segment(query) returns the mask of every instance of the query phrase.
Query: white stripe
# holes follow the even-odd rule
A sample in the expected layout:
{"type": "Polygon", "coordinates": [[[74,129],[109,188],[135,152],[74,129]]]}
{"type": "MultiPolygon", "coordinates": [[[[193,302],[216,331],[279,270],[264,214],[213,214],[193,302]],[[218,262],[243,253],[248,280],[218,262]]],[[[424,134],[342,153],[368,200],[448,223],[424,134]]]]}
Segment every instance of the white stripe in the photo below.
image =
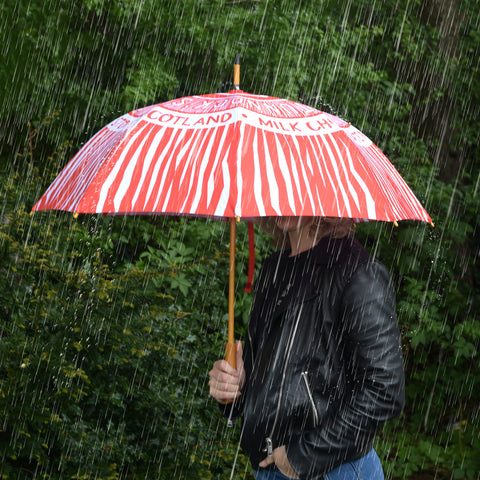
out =
{"type": "Polygon", "coordinates": [[[90,177],[94,175],[100,167],[103,161],[114,147],[117,135],[107,131],[102,130],[95,135],[74,157],[66,166],[44,194],[44,201],[49,203],[50,199],[55,202],[60,202],[56,208],[64,209],[69,211],[71,207],[76,207],[80,199],[78,189],[82,195],[88,187],[90,182],[90,177]],[[93,149],[96,149],[99,144],[101,147],[101,152],[93,162],[87,162],[88,158],[86,159],[93,149]],[[60,193],[69,184],[70,193],[61,200],[60,193]],[[77,188],[72,189],[72,184],[77,188]]]}
{"type": "Polygon", "coordinates": [[[239,140],[237,148],[236,161],[236,170],[237,196],[235,208],[235,217],[242,217],[242,191],[243,187],[242,168],[242,161],[243,157],[242,152],[243,143],[245,135],[245,124],[242,122],[240,122],[239,129],[239,140]]]}
{"type": "MultiPolygon", "coordinates": [[[[367,207],[367,214],[369,219],[373,219],[377,217],[376,216],[375,202],[372,197],[371,193],[368,188],[364,181],[355,169],[350,152],[350,151],[344,143],[346,148],[347,154],[348,163],[350,168],[350,171],[360,186],[364,194],[367,207]]],[[[353,188],[349,181],[349,184],[353,190],[353,188]]],[[[358,200],[357,201],[357,207],[359,207],[358,200]]]]}
{"type": "Polygon", "coordinates": [[[350,180],[350,171],[347,167],[348,160],[351,159],[350,153],[348,148],[346,148],[347,154],[347,158],[345,159],[342,154],[340,150],[338,142],[344,144],[341,138],[338,139],[331,137],[334,143],[334,147],[339,161],[335,161],[335,165],[338,169],[338,180],[340,184],[340,170],[342,171],[345,178],[346,184],[343,184],[344,188],[350,193],[350,195],[346,192],[347,197],[352,199],[358,210],[360,207],[359,197],[355,188],[350,180]]]}
{"type": "MultiPolygon", "coordinates": [[[[145,182],[147,173],[149,170],[152,163],[153,158],[156,153],[159,144],[163,137],[164,130],[159,132],[156,132],[143,161],[141,177],[137,185],[136,189],[132,198],[131,205],[132,210],[135,210],[135,208],[137,201],[145,182]]],[[[140,207],[139,210],[143,210],[140,207]]],[[[144,205],[145,208],[145,202],[144,205]]]]}
{"type": "Polygon", "coordinates": [[[269,187],[270,197],[270,201],[273,209],[278,216],[282,215],[279,203],[279,190],[274,172],[270,153],[268,149],[268,144],[265,140],[263,131],[259,130],[262,134],[262,141],[264,142],[265,158],[267,181],[269,187]]]}
{"type": "MultiPolygon", "coordinates": [[[[372,171],[372,175],[378,189],[383,195],[388,205],[389,213],[383,211],[383,215],[390,219],[403,218],[403,209],[399,199],[398,191],[392,187],[391,183],[397,184],[391,174],[392,170],[385,161],[386,157],[375,155],[374,151],[363,149],[362,153],[366,163],[372,171]]],[[[406,197],[402,202],[407,201],[406,197]]]]}
{"type": "Polygon", "coordinates": [[[275,135],[275,138],[277,150],[277,157],[280,170],[285,181],[288,203],[294,215],[296,214],[296,208],[294,196],[292,186],[292,180],[289,169],[287,164],[286,159],[285,153],[277,135],[275,135]]]}
{"type": "Polygon", "coordinates": [[[196,213],[201,196],[203,188],[203,179],[205,175],[205,172],[209,162],[212,149],[214,141],[216,137],[215,132],[212,132],[211,136],[204,154],[201,161],[197,182],[195,194],[190,211],[192,213],[196,213]]]}
{"type": "Polygon", "coordinates": [[[262,217],[266,216],[264,203],[262,196],[262,180],[261,175],[260,162],[258,152],[258,137],[257,133],[258,129],[254,128],[253,148],[254,172],[254,194],[255,202],[257,206],[260,216],[262,217]]]}
{"type": "Polygon", "coordinates": [[[229,127],[225,127],[222,134],[221,138],[218,144],[214,161],[212,167],[210,171],[210,175],[207,182],[207,207],[209,207],[214,192],[216,187],[217,180],[215,176],[217,168],[220,158],[225,140],[227,136],[228,128],[229,127]]]}
{"type": "MultiPolygon", "coordinates": [[[[305,193],[301,191],[300,181],[295,156],[290,147],[289,143],[285,141],[285,147],[289,154],[291,171],[295,182],[296,192],[301,204],[301,211],[294,210],[296,215],[301,215],[303,211],[304,205],[305,193]]],[[[295,136],[290,138],[295,139],[295,136]]],[[[295,196],[292,197],[295,198],[295,196]]]]}
{"type": "MultiPolygon", "coordinates": [[[[335,186],[336,184],[333,180],[329,171],[326,164],[326,153],[323,148],[319,141],[325,142],[324,138],[314,137],[314,142],[318,145],[313,149],[319,153],[319,157],[316,158],[319,170],[324,173],[323,179],[325,184],[325,190],[329,189],[328,184],[329,182],[330,186],[330,190],[334,196],[336,205],[338,210],[329,215],[336,216],[340,216],[339,202],[335,186]]],[[[324,207],[322,205],[322,212],[324,207]]],[[[318,190],[317,193],[318,196],[318,190]]]]}
{"type": "Polygon", "coordinates": [[[230,148],[228,148],[223,159],[221,161],[222,170],[224,187],[220,196],[218,204],[215,211],[214,216],[224,216],[226,207],[228,203],[230,190],[230,180],[231,182],[229,171],[228,160],[230,148]]]}
{"type": "MultiPolygon", "coordinates": [[[[162,166],[164,160],[172,145],[175,135],[170,131],[170,136],[168,141],[166,145],[162,150],[157,159],[156,157],[155,165],[149,180],[149,183],[142,210],[145,210],[147,204],[150,198],[158,177],[159,172],[162,166]]],[[[158,145],[167,133],[165,129],[161,129],[156,135],[154,142],[152,142],[152,147],[149,151],[149,156],[151,154],[153,160],[153,155],[157,153],[158,145]]],[[[168,170],[168,166],[171,161],[171,158],[167,165],[167,168],[164,169],[164,176],[168,170]]]]}
{"type": "MultiPolygon", "coordinates": [[[[143,148],[149,137],[147,134],[143,139],[141,143],[136,149],[134,153],[130,159],[126,167],[123,171],[123,176],[121,181],[115,194],[113,199],[115,211],[118,212],[122,201],[128,191],[131,184],[133,173],[139,161],[141,161],[140,156],[141,151],[143,148]]],[[[135,199],[133,199],[131,207],[135,204],[135,199]]],[[[141,184],[141,180],[138,188],[137,186],[137,193],[141,184]]],[[[145,163],[144,161],[143,169],[145,169],[145,163]]],[[[143,179],[145,175],[142,171],[142,173],[143,179]]]]}
{"type": "Polygon", "coordinates": [[[144,129],[150,127],[147,123],[146,125],[133,135],[123,149],[121,154],[114,166],[112,170],[102,185],[99,197],[96,208],[96,213],[103,213],[103,208],[106,200],[108,196],[109,190],[111,186],[115,180],[121,170],[124,161],[127,156],[130,152],[132,146],[138,137],[142,135],[144,129]]]}
{"type": "MultiPolygon", "coordinates": [[[[329,160],[335,174],[336,180],[335,182],[332,182],[333,190],[337,196],[337,191],[339,188],[343,201],[343,205],[346,207],[347,217],[351,217],[352,215],[349,198],[341,181],[337,161],[341,162],[342,158],[339,151],[338,146],[334,137],[330,136],[334,144],[337,154],[338,158],[335,158],[334,154],[325,138],[321,136],[321,139],[324,143],[326,149],[329,155],[329,160]]],[[[344,212],[339,208],[338,215],[340,217],[344,216],[344,212]]],[[[340,205],[340,204],[337,197],[337,204],[340,205]]]]}
{"type": "Polygon", "coordinates": [[[194,134],[195,140],[193,148],[188,150],[188,158],[184,166],[180,181],[180,185],[182,185],[184,181],[185,176],[189,171],[190,175],[188,190],[185,196],[183,204],[180,209],[180,213],[196,213],[190,207],[189,211],[185,212],[185,207],[186,209],[188,199],[193,188],[194,181],[197,176],[196,171],[201,170],[204,160],[200,156],[200,152],[204,143],[206,140],[206,135],[203,131],[194,134]]]}
{"type": "MultiPolygon", "coordinates": [[[[158,176],[161,169],[164,171],[159,185],[157,189],[157,196],[152,209],[155,213],[163,190],[167,175],[171,164],[174,159],[172,156],[166,157],[166,156],[175,138],[176,138],[176,143],[182,144],[186,131],[182,131],[177,138],[172,132],[167,146],[163,150],[156,163],[150,179],[150,181],[145,202],[145,207],[148,202],[153,191],[157,183],[158,176]],[[168,158],[165,166],[162,165],[165,158],[168,158]]],[[[164,206],[165,208],[166,202],[164,206]]]]}
{"type": "MultiPolygon", "coordinates": [[[[307,149],[305,149],[305,153],[306,157],[305,159],[300,158],[300,148],[296,137],[292,137],[293,142],[295,143],[296,147],[297,154],[300,159],[299,163],[301,170],[301,174],[306,190],[306,194],[309,198],[313,216],[316,216],[316,207],[311,190],[310,186],[310,182],[314,183],[315,181],[312,176],[312,166],[310,156],[307,149]],[[309,168],[310,172],[310,178],[308,175],[304,163],[306,163],[309,168]]],[[[305,202],[303,200],[303,208],[305,202]]]]}
{"type": "Polygon", "coordinates": [[[122,134],[112,137],[108,137],[102,145],[100,152],[97,152],[98,145],[89,145],[88,149],[78,158],[78,162],[69,173],[66,183],[70,182],[75,187],[70,189],[70,193],[62,202],[60,208],[70,211],[75,211],[97,174],[121,140],[122,134]]]}

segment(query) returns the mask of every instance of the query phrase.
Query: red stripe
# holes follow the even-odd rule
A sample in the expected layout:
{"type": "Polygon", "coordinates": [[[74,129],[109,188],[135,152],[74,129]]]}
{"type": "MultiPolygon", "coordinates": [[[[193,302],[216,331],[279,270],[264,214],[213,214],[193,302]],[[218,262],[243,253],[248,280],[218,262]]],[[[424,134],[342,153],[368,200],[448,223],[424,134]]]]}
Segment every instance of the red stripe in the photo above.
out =
{"type": "Polygon", "coordinates": [[[125,152],[125,149],[135,135],[141,130],[143,131],[128,148],[128,152],[125,156],[122,167],[109,188],[103,210],[106,212],[115,212],[113,200],[119,184],[123,176],[125,166],[140,146],[142,141],[154,127],[154,125],[146,123],[144,119],[139,122],[120,143],[116,149],[99,170],[96,176],[79,205],[82,211],[86,211],[95,212],[100,198],[101,187],[109,176],[119,160],[125,152]]]}
{"type": "Polygon", "coordinates": [[[215,211],[219,199],[224,186],[223,178],[221,169],[222,165],[222,161],[228,151],[229,144],[228,139],[229,131],[233,129],[233,125],[229,125],[228,127],[222,126],[216,129],[214,133],[215,137],[208,164],[204,175],[200,198],[198,204],[198,211],[215,211]],[[208,185],[210,178],[214,178],[214,188],[209,203],[208,192],[208,185]],[[220,142],[224,132],[227,138],[226,139],[220,151],[220,142]]]}
{"type": "MultiPolygon", "coordinates": [[[[244,133],[242,153],[242,168],[241,172],[243,180],[242,204],[241,206],[243,215],[248,217],[260,215],[260,210],[257,204],[255,196],[255,182],[262,173],[255,168],[255,151],[254,142],[257,132],[255,128],[246,125],[244,133]]],[[[262,180],[260,181],[263,186],[262,180]]]]}

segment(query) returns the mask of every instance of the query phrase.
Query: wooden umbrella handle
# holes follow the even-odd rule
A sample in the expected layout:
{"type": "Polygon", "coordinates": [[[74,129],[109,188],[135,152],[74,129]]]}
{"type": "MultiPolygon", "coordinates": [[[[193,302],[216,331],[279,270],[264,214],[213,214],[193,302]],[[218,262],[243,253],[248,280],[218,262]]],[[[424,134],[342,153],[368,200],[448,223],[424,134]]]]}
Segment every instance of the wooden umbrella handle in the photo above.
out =
{"type": "Polygon", "coordinates": [[[225,345],[225,359],[232,367],[236,369],[236,344],[234,343],[227,342],[225,345]]]}
{"type": "Polygon", "coordinates": [[[226,345],[225,360],[234,368],[236,368],[236,347],[234,341],[234,312],[235,290],[235,250],[236,228],[236,219],[232,218],[230,221],[230,251],[229,274],[229,289],[228,312],[228,341],[226,345]]]}

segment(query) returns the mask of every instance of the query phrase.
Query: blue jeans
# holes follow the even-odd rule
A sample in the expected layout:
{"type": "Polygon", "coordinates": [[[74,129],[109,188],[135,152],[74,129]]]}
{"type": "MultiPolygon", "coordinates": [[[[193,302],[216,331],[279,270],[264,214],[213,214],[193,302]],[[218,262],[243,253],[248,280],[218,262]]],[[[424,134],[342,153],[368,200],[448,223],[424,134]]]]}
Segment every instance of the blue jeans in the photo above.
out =
{"type": "MultiPolygon", "coordinates": [[[[325,480],[384,480],[383,470],[379,459],[374,449],[372,449],[367,455],[353,462],[348,462],[343,464],[331,471],[325,476],[325,480]]],[[[256,480],[292,480],[288,477],[287,477],[277,470],[254,470],[253,472],[256,480]]]]}

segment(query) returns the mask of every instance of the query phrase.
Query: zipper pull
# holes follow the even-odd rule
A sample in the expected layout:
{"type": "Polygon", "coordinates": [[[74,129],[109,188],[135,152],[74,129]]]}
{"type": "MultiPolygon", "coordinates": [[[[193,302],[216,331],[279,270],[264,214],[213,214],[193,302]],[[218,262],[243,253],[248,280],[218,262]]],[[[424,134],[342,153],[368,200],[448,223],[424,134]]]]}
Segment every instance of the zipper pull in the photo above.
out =
{"type": "Polygon", "coordinates": [[[273,444],[271,438],[267,437],[266,438],[265,440],[266,444],[266,448],[262,451],[266,451],[267,452],[267,456],[270,457],[273,455],[273,444]]]}

